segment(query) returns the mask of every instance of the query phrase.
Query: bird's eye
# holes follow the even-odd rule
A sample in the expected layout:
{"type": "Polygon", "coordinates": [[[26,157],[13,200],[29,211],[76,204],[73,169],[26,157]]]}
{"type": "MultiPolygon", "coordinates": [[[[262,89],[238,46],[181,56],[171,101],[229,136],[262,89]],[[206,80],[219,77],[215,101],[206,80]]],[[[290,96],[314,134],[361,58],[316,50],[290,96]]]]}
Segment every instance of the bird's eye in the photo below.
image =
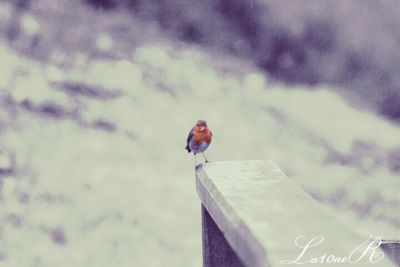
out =
{"type": "Polygon", "coordinates": [[[198,127],[200,127],[200,124],[197,124],[198,127]]]}

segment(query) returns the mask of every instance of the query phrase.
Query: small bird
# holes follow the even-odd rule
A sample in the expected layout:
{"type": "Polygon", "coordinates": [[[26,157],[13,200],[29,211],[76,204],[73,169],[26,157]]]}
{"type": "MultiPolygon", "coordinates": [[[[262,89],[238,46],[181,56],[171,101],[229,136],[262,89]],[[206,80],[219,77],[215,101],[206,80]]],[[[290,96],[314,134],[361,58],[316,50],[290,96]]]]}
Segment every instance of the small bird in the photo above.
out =
{"type": "Polygon", "coordinates": [[[208,129],[207,124],[205,120],[198,120],[191,130],[188,136],[187,140],[187,144],[185,148],[188,152],[189,153],[193,152],[194,154],[194,158],[195,166],[196,168],[200,166],[201,165],[197,165],[196,158],[196,154],[201,153],[202,153],[206,163],[208,163],[209,162],[204,153],[205,150],[207,149],[211,142],[212,138],[212,132],[208,129]]]}

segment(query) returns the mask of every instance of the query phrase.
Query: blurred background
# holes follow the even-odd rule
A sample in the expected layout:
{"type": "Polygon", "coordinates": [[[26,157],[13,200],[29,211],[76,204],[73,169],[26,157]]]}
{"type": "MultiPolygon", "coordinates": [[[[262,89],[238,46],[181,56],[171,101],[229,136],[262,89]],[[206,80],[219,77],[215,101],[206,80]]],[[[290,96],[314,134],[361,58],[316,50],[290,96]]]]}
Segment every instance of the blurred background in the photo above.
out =
{"type": "Polygon", "coordinates": [[[296,183],[366,237],[371,234],[392,238],[400,238],[400,86],[400,22],[396,0],[301,0],[270,1],[266,0],[84,0],[79,1],[45,0],[0,0],[0,266],[201,266],[201,241],[200,204],[195,188],[193,157],[184,150],[187,134],[197,119],[206,119],[215,137],[207,153],[210,160],[271,159],[296,183]]]}

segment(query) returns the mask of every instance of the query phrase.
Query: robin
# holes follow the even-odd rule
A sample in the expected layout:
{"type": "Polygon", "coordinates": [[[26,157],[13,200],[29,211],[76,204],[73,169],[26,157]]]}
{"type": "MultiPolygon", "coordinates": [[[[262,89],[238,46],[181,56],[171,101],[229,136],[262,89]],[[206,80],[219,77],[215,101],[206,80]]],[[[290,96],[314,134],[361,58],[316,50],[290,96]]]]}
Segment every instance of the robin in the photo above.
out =
{"type": "Polygon", "coordinates": [[[195,167],[197,168],[200,165],[197,165],[196,158],[196,154],[201,152],[207,164],[209,162],[204,153],[205,150],[207,149],[211,142],[212,138],[212,134],[210,130],[208,129],[207,124],[205,120],[198,120],[191,130],[188,136],[187,141],[187,145],[185,149],[190,153],[193,152],[194,154],[195,167]]]}

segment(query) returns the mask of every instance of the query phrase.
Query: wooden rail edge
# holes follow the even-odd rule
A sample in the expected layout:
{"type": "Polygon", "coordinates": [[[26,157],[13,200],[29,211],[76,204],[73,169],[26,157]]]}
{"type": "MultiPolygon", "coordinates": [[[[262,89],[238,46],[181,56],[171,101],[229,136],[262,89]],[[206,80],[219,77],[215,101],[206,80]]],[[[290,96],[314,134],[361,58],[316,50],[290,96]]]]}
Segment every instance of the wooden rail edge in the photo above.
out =
{"type": "Polygon", "coordinates": [[[384,244],[379,245],[380,240],[370,241],[375,238],[368,235],[361,236],[350,226],[341,222],[327,209],[292,182],[272,161],[248,161],[214,162],[200,167],[196,172],[196,180],[197,190],[202,203],[203,237],[203,254],[204,266],[255,267],[298,266],[366,266],[387,267],[396,266],[395,262],[399,259],[399,242],[386,240],[384,244]],[[381,250],[386,250],[386,256],[381,250]]]}

